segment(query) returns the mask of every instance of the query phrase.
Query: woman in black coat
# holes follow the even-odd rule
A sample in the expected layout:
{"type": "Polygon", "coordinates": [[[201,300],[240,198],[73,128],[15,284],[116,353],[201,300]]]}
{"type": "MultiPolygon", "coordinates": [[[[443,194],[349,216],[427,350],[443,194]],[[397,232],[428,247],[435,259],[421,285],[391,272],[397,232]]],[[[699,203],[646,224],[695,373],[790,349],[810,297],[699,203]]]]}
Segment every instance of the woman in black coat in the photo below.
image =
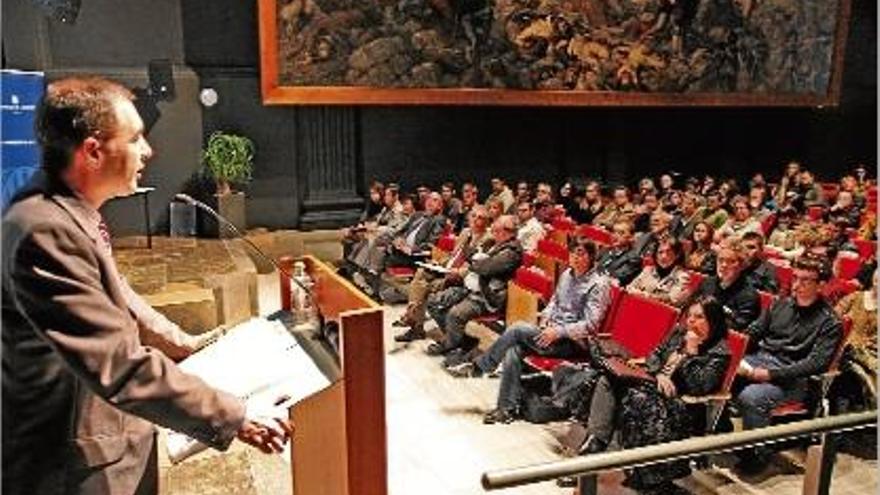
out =
{"type": "MultiPolygon", "coordinates": [[[[656,378],[656,382],[646,382],[627,388],[622,395],[618,419],[622,448],[632,448],[682,439],[701,434],[704,427],[701,415],[689,408],[680,398],[684,395],[704,395],[717,391],[727,370],[730,354],[726,341],[726,329],[723,308],[713,297],[701,297],[689,305],[683,324],[676,327],[662,343],[647,358],[645,370],[656,378]]],[[[689,475],[690,470],[686,459],[663,464],[636,468],[627,472],[627,484],[637,490],[660,493],[672,493],[672,480],[689,475]]]]}

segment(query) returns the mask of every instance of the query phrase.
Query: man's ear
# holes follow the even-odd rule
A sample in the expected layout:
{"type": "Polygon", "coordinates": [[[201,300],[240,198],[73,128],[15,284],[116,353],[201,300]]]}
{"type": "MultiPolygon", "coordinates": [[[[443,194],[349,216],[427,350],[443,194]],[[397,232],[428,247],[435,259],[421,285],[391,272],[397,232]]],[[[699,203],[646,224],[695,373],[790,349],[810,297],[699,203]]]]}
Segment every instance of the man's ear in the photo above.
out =
{"type": "Polygon", "coordinates": [[[101,144],[98,139],[92,136],[90,136],[85,139],[77,150],[77,154],[80,154],[86,166],[92,169],[97,169],[100,165],[101,144]]]}

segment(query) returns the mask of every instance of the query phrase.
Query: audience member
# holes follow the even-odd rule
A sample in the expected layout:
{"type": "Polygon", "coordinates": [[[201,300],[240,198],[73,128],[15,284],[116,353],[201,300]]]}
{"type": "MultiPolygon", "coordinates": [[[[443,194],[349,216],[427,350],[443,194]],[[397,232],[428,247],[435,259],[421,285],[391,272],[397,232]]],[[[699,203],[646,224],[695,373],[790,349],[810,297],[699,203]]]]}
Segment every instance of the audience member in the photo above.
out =
{"type": "Polygon", "coordinates": [[[468,276],[471,257],[479,251],[488,249],[487,243],[491,238],[488,227],[488,214],[484,206],[478,205],[469,210],[469,226],[457,236],[454,247],[447,259],[439,260],[445,270],[432,270],[421,267],[417,270],[409,286],[407,306],[405,313],[392,326],[410,327],[405,333],[394,337],[397,342],[408,342],[425,338],[424,323],[426,318],[425,311],[425,304],[429,295],[449,287],[463,287],[464,279],[468,276]]]}
{"type": "Polygon", "coordinates": [[[724,200],[721,194],[717,191],[714,191],[705,197],[707,202],[705,218],[703,219],[707,222],[716,230],[721,228],[728,220],[729,215],[727,211],[724,207],[724,200]]]}
{"type": "Polygon", "coordinates": [[[873,276],[865,290],[855,292],[845,297],[837,304],[835,309],[840,317],[849,317],[852,323],[852,327],[843,361],[843,368],[858,375],[860,384],[864,387],[861,395],[865,401],[866,408],[875,408],[877,403],[878,359],[877,329],[878,297],[877,291],[878,271],[875,266],[873,276]]]}
{"type": "Polygon", "coordinates": [[[612,231],[612,245],[601,254],[596,262],[596,267],[598,271],[613,278],[621,286],[626,286],[639,274],[642,268],[642,260],[632,248],[634,239],[634,229],[631,221],[625,219],[615,222],[612,231]]]}
{"type": "Polygon", "coordinates": [[[728,237],[733,236],[740,238],[747,232],[762,233],[760,222],[753,216],[748,199],[743,196],[736,196],[731,202],[733,209],[733,217],[728,219],[721,228],[717,229],[715,233],[715,241],[718,242],[728,237]]]}
{"type": "MultiPolygon", "coordinates": [[[[820,260],[803,257],[796,262],[794,269],[792,296],[779,299],[756,321],[747,327],[752,350],[746,354],[740,367],[740,374],[746,385],[737,393],[737,401],[745,429],[761,428],[770,424],[772,410],[780,403],[790,400],[803,400],[807,392],[807,377],[827,370],[842,335],[841,321],[830,305],[820,297],[821,284],[828,278],[820,260]]],[[[740,467],[747,472],[766,468],[768,451],[763,447],[742,453],[740,467]]]]}
{"type": "Polygon", "coordinates": [[[776,273],[776,267],[768,262],[764,257],[764,240],[761,234],[754,232],[748,232],[742,236],[742,245],[746,256],[743,274],[756,290],[764,291],[775,294],[779,289],[776,273]]]}
{"type": "Polygon", "coordinates": [[[608,230],[619,220],[632,220],[635,214],[634,208],[630,201],[630,194],[628,188],[624,186],[619,186],[614,189],[612,199],[612,203],[605,206],[604,210],[594,218],[594,224],[601,226],[608,230]]]}
{"type": "Polygon", "coordinates": [[[507,185],[504,179],[497,177],[491,179],[491,183],[492,191],[489,197],[489,200],[499,199],[503,207],[501,212],[504,214],[509,213],[515,204],[515,198],[513,193],[507,185]]]}
{"type": "Polygon", "coordinates": [[[698,222],[702,221],[706,211],[705,207],[700,205],[700,197],[694,193],[685,193],[683,197],[680,212],[680,221],[671,230],[673,235],[681,240],[691,239],[693,234],[694,228],[698,222]]]}
{"type": "Polygon", "coordinates": [[[443,202],[443,208],[442,213],[451,227],[459,223],[459,217],[462,215],[463,205],[462,201],[456,197],[456,192],[455,185],[451,182],[446,182],[441,185],[441,195],[443,202]]]}
{"type": "Polygon", "coordinates": [[[640,293],[653,299],[678,307],[683,306],[689,297],[692,290],[690,286],[690,275],[683,267],[684,255],[680,241],[672,237],[665,237],[658,242],[652,254],[653,262],[651,266],[646,266],[641,272],[627,287],[627,291],[640,293]]]}
{"type": "Polygon", "coordinates": [[[441,355],[466,347],[469,343],[464,331],[467,322],[479,316],[505,309],[507,294],[507,284],[521,263],[522,249],[516,239],[516,223],[513,216],[505,215],[500,217],[492,224],[491,231],[494,242],[491,248],[482,255],[478,252],[471,257],[470,270],[478,275],[476,283],[466,287],[467,293],[457,301],[446,293],[449,289],[433,294],[428,298],[427,307],[429,313],[445,334],[443,341],[432,343],[427,349],[427,355],[441,355]]]}
{"type": "Polygon", "coordinates": [[[601,187],[599,183],[595,181],[589,181],[586,186],[584,195],[574,212],[570,215],[574,221],[580,224],[593,224],[595,219],[604,211],[604,203],[601,196],[601,187]]]}
{"type": "Polygon", "coordinates": [[[460,232],[465,228],[469,212],[478,204],[478,187],[471,182],[465,182],[462,186],[461,212],[453,228],[456,233],[460,232]]]}
{"type": "Polygon", "coordinates": [[[633,247],[635,254],[641,258],[650,255],[654,250],[658,242],[662,239],[671,235],[669,231],[671,216],[662,210],[652,212],[649,222],[649,231],[643,233],[638,236],[633,247]]]}
{"type": "Polygon", "coordinates": [[[543,225],[535,216],[535,206],[530,202],[522,202],[517,205],[516,215],[517,213],[517,222],[518,228],[516,237],[524,251],[535,251],[537,247],[538,241],[544,237],[545,233],[543,225]]]}
{"type": "Polygon", "coordinates": [[[716,273],[716,254],[713,248],[713,242],[714,230],[710,224],[705,221],[698,221],[694,227],[691,242],[690,252],[686,255],[685,266],[689,270],[707,275],[712,275],[716,273]]]}
{"type": "Polygon", "coordinates": [[[610,279],[592,268],[597,248],[592,242],[584,239],[576,239],[569,245],[569,268],[561,275],[553,296],[545,309],[540,314],[537,325],[524,322],[515,322],[495,341],[485,354],[476,359],[449,368],[450,373],[456,376],[479,376],[493,371],[503,363],[501,380],[496,408],[484,417],[484,423],[509,423],[519,416],[523,392],[521,375],[524,367],[523,358],[529,354],[568,358],[586,355],[587,341],[599,328],[610,304],[610,279]]]}
{"type": "MultiPolygon", "coordinates": [[[[726,330],[722,306],[711,297],[704,297],[690,304],[683,323],[673,329],[660,345],[648,357],[645,364],[645,379],[625,379],[609,372],[603,373],[594,387],[587,424],[587,438],[580,451],[584,453],[604,452],[610,442],[615,423],[621,425],[620,440],[622,449],[632,448],[684,439],[702,432],[703,425],[680,398],[684,395],[705,395],[718,389],[731,357],[726,342],[726,330]]],[[[673,493],[677,491],[671,481],[690,474],[688,460],[682,460],[626,471],[628,487],[651,493],[673,493]]]]}
{"type": "Polygon", "coordinates": [[[728,328],[736,330],[743,330],[760,315],[760,303],[758,294],[742,273],[745,266],[745,252],[741,240],[734,238],[728,238],[718,246],[716,275],[708,277],[702,282],[697,292],[697,296],[711,296],[718,300],[724,308],[728,324],[728,328]]]}

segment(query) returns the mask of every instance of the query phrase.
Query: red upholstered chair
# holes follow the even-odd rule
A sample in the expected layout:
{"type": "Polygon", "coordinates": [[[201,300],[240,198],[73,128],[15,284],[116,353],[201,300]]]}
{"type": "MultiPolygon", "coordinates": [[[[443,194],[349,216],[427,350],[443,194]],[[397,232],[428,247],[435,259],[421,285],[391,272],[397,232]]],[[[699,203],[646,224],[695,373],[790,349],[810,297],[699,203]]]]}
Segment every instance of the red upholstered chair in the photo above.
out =
{"type": "Polygon", "coordinates": [[[761,229],[764,236],[767,237],[771,234],[770,233],[776,224],[777,214],[775,213],[771,213],[763,218],[761,221],[761,229]]]}
{"type": "Polygon", "coordinates": [[[692,294],[696,291],[705,279],[707,277],[703,274],[698,272],[688,271],[689,278],[688,287],[688,291],[692,294]]]}
{"type": "Polygon", "coordinates": [[[578,227],[577,232],[578,235],[588,238],[598,245],[605,246],[611,245],[612,241],[612,234],[601,227],[589,224],[585,224],[578,227]]]}
{"type": "Polygon", "coordinates": [[[810,206],[807,211],[807,216],[809,220],[815,222],[822,221],[825,211],[824,207],[820,206],[810,206]]]}
{"type": "Polygon", "coordinates": [[[526,267],[530,267],[534,266],[536,258],[536,254],[533,252],[524,252],[522,258],[521,266],[526,267]]]}
{"type": "Polygon", "coordinates": [[[851,240],[858,250],[860,259],[863,261],[867,261],[872,257],[876,257],[877,247],[877,242],[875,241],[860,239],[856,238],[851,240]]]}
{"type": "Polygon", "coordinates": [[[827,399],[828,390],[836,377],[840,374],[839,366],[843,353],[852,330],[852,320],[848,317],[844,317],[842,323],[842,334],[828,368],[824,373],[810,377],[818,386],[815,397],[816,405],[812,409],[805,401],[790,401],[779,404],[771,413],[772,418],[782,418],[792,416],[812,415],[817,417],[822,416],[827,416],[830,411],[830,406],[827,399]]]}
{"type": "Polygon", "coordinates": [[[646,297],[639,294],[624,292],[614,313],[614,318],[609,329],[611,339],[619,343],[627,349],[634,358],[642,358],[647,356],[661,341],[677,320],[680,312],[677,308],[646,297]]]}
{"type": "Polygon", "coordinates": [[[567,247],[547,239],[542,239],[538,241],[535,263],[533,264],[543,270],[548,277],[555,283],[558,275],[567,264],[568,260],[568,252],[567,247]]]}
{"type": "Polygon", "coordinates": [[[741,361],[745,354],[749,339],[747,335],[728,329],[727,342],[731,354],[731,358],[718,391],[708,395],[700,396],[685,395],[681,397],[684,402],[690,404],[704,404],[706,408],[706,433],[710,434],[714,432],[722,412],[731,397],[731,388],[741,361]]]}
{"type": "Polygon", "coordinates": [[[553,294],[554,288],[552,280],[541,271],[524,267],[519,267],[515,274],[514,281],[522,287],[533,291],[541,295],[543,301],[549,301],[553,294]]]}
{"type": "Polygon", "coordinates": [[[778,282],[780,294],[784,295],[789,293],[792,285],[793,270],[789,263],[780,263],[775,265],[776,269],[776,277],[778,282]]]}
{"type": "Polygon", "coordinates": [[[820,185],[822,190],[823,196],[827,204],[832,204],[835,202],[839,189],[839,185],[835,183],[821,183],[820,185]]]}
{"type": "Polygon", "coordinates": [[[573,234],[577,226],[575,222],[570,218],[564,216],[554,219],[552,222],[552,230],[547,234],[546,238],[563,246],[567,246],[569,236],[573,234]]]}
{"type": "Polygon", "coordinates": [[[855,278],[861,268],[861,261],[857,256],[844,254],[846,253],[840,252],[835,260],[837,271],[838,271],[837,276],[844,280],[850,280],[855,278]]]}

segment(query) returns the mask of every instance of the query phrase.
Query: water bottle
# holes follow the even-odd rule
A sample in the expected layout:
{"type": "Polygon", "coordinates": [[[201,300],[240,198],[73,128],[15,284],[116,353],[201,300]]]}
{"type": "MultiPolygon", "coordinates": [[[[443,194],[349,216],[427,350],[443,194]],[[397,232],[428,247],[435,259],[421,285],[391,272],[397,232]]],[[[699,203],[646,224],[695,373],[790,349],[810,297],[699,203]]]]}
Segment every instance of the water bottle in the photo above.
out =
{"type": "Polygon", "coordinates": [[[291,305],[296,325],[311,324],[316,324],[317,316],[317,312],[310,295],[314,284],[311,278],[306,271],[304,262],[298,261],[294,263],[292,277],[294,281],[291,288],[291,305]]]}

